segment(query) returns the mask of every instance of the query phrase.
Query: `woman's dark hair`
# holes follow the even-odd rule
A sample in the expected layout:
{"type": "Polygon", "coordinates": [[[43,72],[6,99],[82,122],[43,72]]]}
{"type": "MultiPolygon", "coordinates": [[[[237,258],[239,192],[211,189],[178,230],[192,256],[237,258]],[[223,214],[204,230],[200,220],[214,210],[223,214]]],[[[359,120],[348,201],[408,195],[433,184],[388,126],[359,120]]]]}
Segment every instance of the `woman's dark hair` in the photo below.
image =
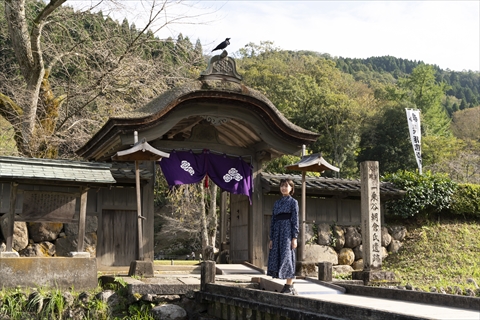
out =
{"type": "Polygon", "coordinates": [[[279,186],[280,187],[285,184],[289,185],[291,186],[291,190],[289,194],[292,195],[294,194],[294,182],[290,179],[281,179],[279,186]]]}

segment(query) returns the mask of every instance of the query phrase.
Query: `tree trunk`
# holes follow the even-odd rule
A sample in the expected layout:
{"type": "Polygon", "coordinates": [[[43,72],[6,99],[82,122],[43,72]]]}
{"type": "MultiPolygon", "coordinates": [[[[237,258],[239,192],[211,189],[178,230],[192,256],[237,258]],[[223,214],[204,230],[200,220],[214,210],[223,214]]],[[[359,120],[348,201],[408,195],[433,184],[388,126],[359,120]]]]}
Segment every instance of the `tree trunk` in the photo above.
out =
{"type": "Polygon", "coordinates": [[[217,207],[216,197],[218,188],[217,185],[212,182],[209,187],[210,194],[210,198],[209,215],[208,213],[209,221],[208,219],[209,225],[209,243],[214,247],[215,247],[216,241],[216,237],[218,224],[217,207]]]}
{"type": "Polygon", "coordinates": [[[63,4],[67,0],[51,0],[44,9],[37,16],[31,25],[30,31],[25,12],[25,0],[5,0],[5,15],[8,25],[10,37],[15,55],[20,67],[20,71],[26,82],[26,97],[21,118],[21,132],[23,143],[17,146],[20,152],[27,156],[31,156],[35,155],[37,147],[35,141],[33,141],[40,93],[45,74],[45,70],[41,45],[41,34],[46,19],[52,12],[63,4]]]}

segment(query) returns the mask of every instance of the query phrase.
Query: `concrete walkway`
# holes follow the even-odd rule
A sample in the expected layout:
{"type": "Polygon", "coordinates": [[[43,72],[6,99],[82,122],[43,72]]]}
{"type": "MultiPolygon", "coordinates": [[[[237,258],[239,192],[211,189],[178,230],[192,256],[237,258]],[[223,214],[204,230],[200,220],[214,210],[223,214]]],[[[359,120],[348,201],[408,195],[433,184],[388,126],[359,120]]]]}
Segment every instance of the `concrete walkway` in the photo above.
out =
{"type": "MultiPolygon", "coordinates": [[[[436,306],[425,304],[376,298],[345,294],[339,290],[321,285],[304,279],[295,279],[294,286],[297,291],[299,296],[311,299],[316,299],[329,302],[374,309],[426,319],[471,320],[480,320],[480,298],[478,306],[479,310],[475,311],[455,308],[436,306]]],[[[227,274],[233,275],[234,271],[238,271],[237,276],[241,273],[243,278],[247,275],[251,277],[259,277],[263,279],[267,282],[272,282],[277,284],[277,289],[283,287],[285,280],[273,279],[256,270],[251,269],[243,265],[217,265],[219,269],[226,270],[227,274]]]]}
{"type": "MultiPolygon", "coordinates": [[[[347,305],[405,315],[420,319],[471,320],[480,320],[480,299],[478,299],[478,310],[475,311],[471,310],[409,302],[397,300],[377,298],[349,294],[336,289],[335,286],[330,287],[321,285],[307,279],[295,279],[294,285],[299,297],[321,300],[327,302],[347,305]]],[[[260,270],[251,268],[245,265],[239,264],[216,264],[217,274],[215,278],[215,283],[236,284],[243,283],[260,282],[263,290],[279,292],[286,281],[278,279],[273,279],[260,270]]],[[[200,266],[162,266],[155,268],[155,277],[143,280],[148,283],[198,285],[200,284],[200,266]]],[[[121,269],[117,269],[118,274],[123,273],[121,269]]]]}

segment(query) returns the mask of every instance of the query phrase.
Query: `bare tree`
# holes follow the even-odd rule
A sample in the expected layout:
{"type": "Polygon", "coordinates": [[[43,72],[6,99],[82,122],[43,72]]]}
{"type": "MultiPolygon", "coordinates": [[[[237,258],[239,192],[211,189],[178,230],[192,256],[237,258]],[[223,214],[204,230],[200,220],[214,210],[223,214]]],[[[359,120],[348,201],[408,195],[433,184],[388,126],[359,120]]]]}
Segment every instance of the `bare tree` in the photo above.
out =
{"type": "Polygon", "coordinates": [[[12,125],[18,153],[28,156],[43,157],[72,156],[74,151],[86,141],[108,117],[136,108],[179,81],[185,80],[197,66],[202,64],[203,58],[201,52],[196,55],[177,55],[180,47],[174,39],[162,40],[155,37],[153,33],[174,23],[192,23],[198,19],[198,15],[173,15],[170,11],[173,5],[181,5],[183,1],[141,1],[141,7],[146,10],[144,25],[140,31],[132,25],[118,24],[98,11],[95,15],[90,10],[101,4],[104,10],[122,10],[117,1],[100,1],[84,12],[63,6],[67,0],[51,0],[47,3],[33,0],[7,0],[0,3],[0,7],[5,13],[5,20],[0,19],[0,37],[3,41],[0,64],[0,115],[12,125]],[[161,47],[176,61],[176,69],[165,63],[165,56],[152,51],[161,47]],[[91,20],[96,14],[100,23],[91,20]],[[158,41],[158,45],[151,44],[158,41]]]}
{"type": "Polygon", "coordinates": [[[215,247],[216,245],[216,239],[218,223],[217,204],[216,198],[218,189],[217,185],[211,182],[209,186],[209,192],[210,202],[209,206],[208,215],[206,218],[208,226],[208,245],[215,247]]]}
{"type": "Polygon", "coordinates": [[[194,247],[201,247],[204,258],[205,256],[205,250],[208,246],[215,247],[215,237],[217,229],[217,225],[216,198],[218,188],[212,181],[207,189],[203,183],[176,186],[177,187],[169,192],[166,200],[168,209],[163,211],[162,219],[164,223],[160,232],[156,238],[166,239],[181,238],[190,239],[190,245],[194,247]]]}

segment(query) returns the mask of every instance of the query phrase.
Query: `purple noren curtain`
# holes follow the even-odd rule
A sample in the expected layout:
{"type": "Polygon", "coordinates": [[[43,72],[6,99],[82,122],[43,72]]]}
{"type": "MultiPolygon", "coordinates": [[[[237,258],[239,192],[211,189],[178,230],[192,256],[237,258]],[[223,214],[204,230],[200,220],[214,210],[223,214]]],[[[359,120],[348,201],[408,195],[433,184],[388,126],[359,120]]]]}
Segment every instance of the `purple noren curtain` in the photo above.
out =
{"type": "Polygon", "coordinates": [[[199,154],[195,154],[191,151],[187,152],[183,151],[172,151],[169,158],[163,158],[160,162],[161,169],[170,187],[177,185],[198,183],[207,175],[218,186],[224,190],[236,194],[243,194],[248,196],[251,205],[252,185],[252,168],[241,157],[235,158],[230,158],[225,155],[218,155],[212,154],[207,150],[199,154]]]}

